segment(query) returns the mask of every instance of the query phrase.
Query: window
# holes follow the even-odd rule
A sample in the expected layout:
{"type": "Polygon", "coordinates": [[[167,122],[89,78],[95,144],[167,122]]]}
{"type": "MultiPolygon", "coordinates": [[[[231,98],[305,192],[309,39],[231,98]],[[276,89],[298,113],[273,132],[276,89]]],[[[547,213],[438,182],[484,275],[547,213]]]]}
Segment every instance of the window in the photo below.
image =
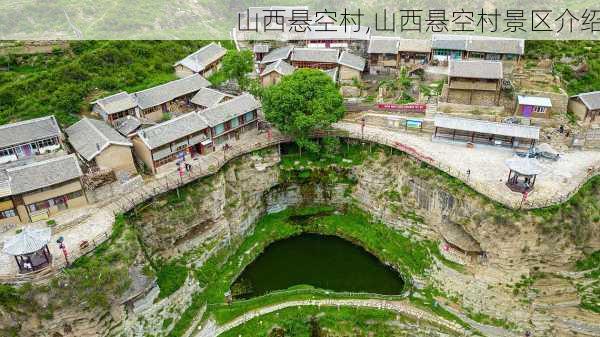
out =
{"type": "Polygon", "coordinates": [[[51,207],[49,200],[43,200],[45,201],[41,201],[28,205],[28,207],[30,212],[35,212],[35,211],[47,209],[51,207]]]}
{"type": "Polygon", "coordinates": [[[10,148],[6,149],[0,150],[0,156],[3,156],[14,155],[14,150],[13,148],[10,148]]]}
{"type": "Polygon", "coordinates": [[[225,127],[224,124],[220,124],[216,126],[215,125],[214,131],[215,129],[215,134],[218,135],[224,132],[225,131],[225,127]]]}
{"type": "Polygon", "coordinates": [[[249,111],[251,112],[246,113],[244,116],[245,123],[247,123],[251,121],[255,118],[254,115],[254,111],[249,111]]]}
{"type": "Polygon", "coordinates": [[[83,194],[81,190],[73,192],[72,192],[66,195],[66,199],[69,200],[78,198],[83,196],[83,194]]]}
{"type": "Polygon", "coordinates": [[[239,126],[239,122],[238,118],[235,118],[230,121],[231,128],[235,128],[239,126]]]}
{"type": "Polygon", "coordinates": [[[10,210],[5,210],[0,212],[0,219],[4,219],[17,216],[16,215],[16,213],[14,209],[8,209],[10,210]]]}

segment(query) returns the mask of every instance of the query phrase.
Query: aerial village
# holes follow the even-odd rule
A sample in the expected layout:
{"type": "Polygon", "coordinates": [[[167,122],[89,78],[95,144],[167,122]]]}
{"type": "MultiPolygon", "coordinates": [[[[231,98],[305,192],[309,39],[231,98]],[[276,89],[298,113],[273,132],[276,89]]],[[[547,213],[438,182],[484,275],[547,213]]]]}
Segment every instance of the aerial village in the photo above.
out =
{"type": "MultiPolygon", "coordinates": [[[[435,34],[423,39],[373,35],[366,29],[333,26],[333,31],[274,34],[272,39],[257,39],[255,33],[236,29],[232,31],[236,50],[253,52],[253,70],[248,76],[267,89],[302,68],[318,69],[328,76],[343,98],[345,116],[324,133],[340,132],[351,141],[368,148],[377,143],[401,151],[456,178],[480,194],[514,210],[529,210],[563,203],[600,170],[600,89],[569,96],[561,86],[561,79],[552,70],[552,62],[525,60],[526,41],[518,38],[465,35],[435,34]]],[[[215,40],[171,65],[175,80],[133,92],[118,90],[93,100],[86,115],[68,127],[62,127],[54,115],[0,125],[0,273],[0,282],[15,283],[45,279],[110,239],[116,216],[132,210],[147,200],[179,188],[190,182],[216,173],[232,159],[274,148],[294,140],[276,129],[264,116],[260,97],[230,81],[216,85],[207,79],[219,71],[229,50],[215,40]]],[[[443,236],[438,242],[441,256],[455,265],[486,268],[487,250],[460,229],[460,235],[443,236]]],[[[150,290],[140,290],[122,302],[134,308],[150,290]]],[[[283,7],[284,17],[291,16],[291,7],[283,7]]],[[[266,166],[256,165],[257,173],[266,166]]]]}
{"type": "MultiPolygon", "coordinates": [[[[278,40],[256,41],[251,34],[234,30],[236,48],[252,50],[256,69],[250,76],[258,79],[261,86],[268,87],[300,68],[321,69],[339,86],[347,109],[345,120],[360,125],[361,129],[372,126],[395,132],[424,135],[430,142],[458,144],[457,148],[487,147],[514,151],[515,157],[506,161],[508,177],[504,182],[511,191],[526,195],[533,190],[541,168],[536,158],[558,161],[566,150],[597,147],[600,136],[597,116],[600,112],[600,92],[583,92],[570,97],[559,87],[559,79],[550,72],[550,65],[524,63],[525,41],[521,39],[437,34],[427,39],[412,39],[357,33],[337,25],[335,31],[295,33],[278,40]]],[[[92,105],[93,116],[84,118],[66,129],[61,129],[53,115],[0,126],[1,200],[0,222],[3,232],[35,222],[50,223],[61,212],[100,202],[107,197],[95,195],[104,187],[143,183],[142,177],[159,177],[176,171],[180,175],[190,171],[210,153],[225,152],[237,144],[249,143],[270,127],[263,117],[260,100],[249,93],[227,87],[214,88],[206,78],[219,69],[227,50],[217,42],[212,42],[172,65],[178,79],[137,92],[120,92],[95,100],[92,105]]],[[[23,265],[23,257],[35,252],[18,251],[7,253],[16,256],[19,272],[24,273],[46,267],[51,263],[48,257],[23,265]]],[[[471,169],[458,173],[469,179],[471,169]]]]}

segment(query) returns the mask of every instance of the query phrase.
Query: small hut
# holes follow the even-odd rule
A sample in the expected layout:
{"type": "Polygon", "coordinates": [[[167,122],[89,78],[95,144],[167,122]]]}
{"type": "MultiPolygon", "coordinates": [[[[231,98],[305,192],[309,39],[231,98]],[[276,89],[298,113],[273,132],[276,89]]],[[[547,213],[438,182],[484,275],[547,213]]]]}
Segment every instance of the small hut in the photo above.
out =
{"type": "Polygon", "coordinates": [[[541,173],[542,169],[535,159],[523,157],[514,157],[506,160],[506,164],[510,170],[506,184],[509,189],[515,192],[524,193],[529,193],[534,187],[537,175],[541,173]]]}
{"type": "Polygon", "coordinates": [[[19,273],[27,273],[39,270],[45,268],[51,264],[52,256],[47,245],[50,241],[51,235],[51,228],[43,228],[41,229],[26,229],[6,241],[3,249],[5,253],[14,257],[19,268],[19,273]]]}

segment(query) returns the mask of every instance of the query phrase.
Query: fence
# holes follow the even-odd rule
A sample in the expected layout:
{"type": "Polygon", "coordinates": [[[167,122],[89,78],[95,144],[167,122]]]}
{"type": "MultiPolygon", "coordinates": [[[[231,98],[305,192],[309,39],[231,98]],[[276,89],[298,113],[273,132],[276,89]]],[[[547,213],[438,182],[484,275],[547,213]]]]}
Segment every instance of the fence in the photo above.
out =
{"type": "MultiPolygon", "coordinates": [[[[67,266],[66,259],[62,256],[53,256],[51,265],[46,268],[25,274],[5,275],[0,276],[0,283],[19,283],[35,281],[37,282],[49,279],[51,277],[57,272],[67,266]]],[[[68,258],[71,263],[77,259],[93,251],[97,247],[111,237],[109,232],[104,232],[89,240],[85,240],[86,244],[71,248],[68,252],[68,258]]]]}

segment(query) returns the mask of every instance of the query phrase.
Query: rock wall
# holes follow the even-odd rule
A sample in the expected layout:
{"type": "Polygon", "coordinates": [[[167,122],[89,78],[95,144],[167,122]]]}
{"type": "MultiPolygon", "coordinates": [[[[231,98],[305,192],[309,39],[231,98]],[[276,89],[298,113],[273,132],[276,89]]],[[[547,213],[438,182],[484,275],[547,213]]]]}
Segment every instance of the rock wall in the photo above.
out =
{"type": "MultiPolygon", "coordinates": [[[[392,227],[431,240],[446,238],[464,238],[486,252],[486,262],[467,265],[465,270],[459,272],[440,263],[431,272],[431,282],[450,296],[457,298],[464,307],[526,326],[537,320],[546,322],[547,317],[532,309],[529,303],[518,300],[507,285],[517,282],[535,270],[547,271],[560,270],[580,256],[580,251],[569,236],[544,234],[539,228],[539,220],[529,216],[513,217],[477,194],[453,191],[439,184],[440,177],[419,173],[419,163],[404,155],[382,155],[353,168],[351,173],[357,182],[354,186],[344,184],[325,186],[311,184],[301,185],[281,182],[278,151],[272,149],[245,156],[230,163],[216,174],[193,183],[176,193],[170,193],[136,209],[138,216],[136,222],[144,242],[151,253],[169,257],[200,248],[206,250],[194,263],[200,263],[219,247],[244,236],[263,214],[281,211],[287,207],[313,203],[344,204],[354,201],[356,205],[392,227]]],[[[168,319],[186,305],[184,299],[190,294],[184,296],[174,295],[159,302],[162,309],[153,306],[134,315],[125,316],[123,307],[116,305],[111,312],[81,312],[74,309],[58,313],[47,326],[69,332],[51,337],[74,336],[101,336],[118,331],[127,331],[127,336],[143,336],[144,332],[155,331],[160,328],[155,321],[168,319]],[[154,323],[147,323],[151,316],[154,323]]],[[[48,336],[46,333],[30,336],[48,336]]]]}

